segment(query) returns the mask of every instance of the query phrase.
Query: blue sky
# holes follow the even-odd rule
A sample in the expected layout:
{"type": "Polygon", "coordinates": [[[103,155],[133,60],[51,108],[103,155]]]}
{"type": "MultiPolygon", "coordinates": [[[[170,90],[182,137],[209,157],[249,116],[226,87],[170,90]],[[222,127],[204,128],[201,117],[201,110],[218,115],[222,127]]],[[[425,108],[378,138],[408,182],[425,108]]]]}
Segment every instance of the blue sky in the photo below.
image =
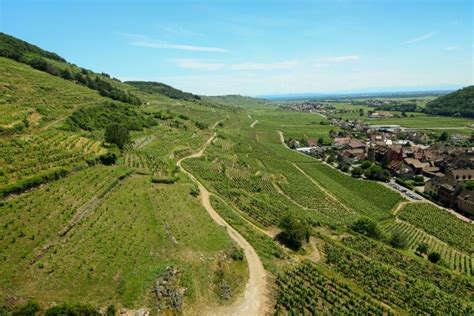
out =
{"type": "Polygon", "coordinates": [[[13,35],[59,54],[71,62],[93,70],[106,72],[123,80],[147,80],[164,82],[184,90],[206,95],[235,94],[255,95],[312,92],[322,93],[387,90],[421,90],[429,88],[449,88],[473,84],[473,1],[449,0],[379,1],[245,1],[144,1],[12,0],[0,0],[0,31],[13,35]]]}

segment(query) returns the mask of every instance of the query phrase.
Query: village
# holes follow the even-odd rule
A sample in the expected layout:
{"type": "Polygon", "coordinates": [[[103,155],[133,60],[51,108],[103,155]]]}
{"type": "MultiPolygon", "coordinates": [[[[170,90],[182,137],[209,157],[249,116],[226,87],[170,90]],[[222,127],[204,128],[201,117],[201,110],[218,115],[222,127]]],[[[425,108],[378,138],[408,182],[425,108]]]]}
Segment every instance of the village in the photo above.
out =
{"type": "Polygon", "coordinates": [[[332,118],[329,122],[340,129],[329,131],[330,143],[325,142],[324,138],[314,139],[288,139],[287,144],[290,148],[322,160],[331,165],[357,178],[381,181],[403,193],[411,200],[427,199],[444,207],[451,208],[468,217],[474,218],[474,151],[472,146],[473,138],[465,135],[449,135],[445,132],[438,135],[403,127],[399,125],[370,125],[358,120],[347,120],[332,118]]]}

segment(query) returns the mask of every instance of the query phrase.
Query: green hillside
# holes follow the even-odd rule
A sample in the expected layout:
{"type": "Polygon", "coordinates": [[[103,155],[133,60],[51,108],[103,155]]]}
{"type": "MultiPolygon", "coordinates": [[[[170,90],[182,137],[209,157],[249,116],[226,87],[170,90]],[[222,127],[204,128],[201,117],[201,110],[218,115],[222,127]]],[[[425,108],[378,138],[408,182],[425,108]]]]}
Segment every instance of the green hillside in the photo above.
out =
{"type": "Polygon", "coordinates": [[[63,58],[54,53],[43,50],[36,46],[0,32],[0,56],[9,58],[19,62],[27,64],[36,69],[64,79],[72,81],[97,91],[103,96],[119,101],[136,105],[140,104],[141,100],[135,95],[126,89],[122,83],[117,79],[111,79],[108,74],[98,74],[88,70],[69,63],[63,58]]]}
{"type": "Polygon", "coordinates": [[[223,96],[216,96],[204,97],[205,100],[215,103],[227,106],[241,108],[245,109],[258,108],[267,108],[272,106],[272,103],[266,100],[246,96],[236,95],[225,95],[223,96]]]}
{"type": "Polygon", "coordinates": [[[464,88],[448,94],[437,98],[426,105],[426,112],[430,114],[453,116],[470,117],[470,118],[474,117],[474,86],[469,86],[464,88]]]}
{"type": "Polygon", "coordinates": [[[220,290],[222,286],[235,297],[243,290],[248,274],[245,260],[231,258],[232,253],[238,250],[225,231],[212,220],[199,202],[195,185],[176,166],[176,160],[198,150],[212,134],[207,128],[226,115],[216,110],[185,99],[174,100],[164,93],[150,94],[112,78],[65,62],[60,56],[1,33],[0,82],[0,215],[0,315],[6,315],[31,301],[36,301],[42,310],[58,304],[91,304],[90,310],[112,306],[134,310],[143,307],[154,310],[182,310],[187,314],[206,306],[217,306],[226,302],[220,290]],[[123,126],[130,132],[131,142],[121,151],[104,142],[104,129],[113,123],[123,126]],[[164,280],[167,295],[157,298],[153,291],[157,280],[164,280]],[[119,156],[114,165],[103,165],[109,152],[119,156]],[[168,271],[174,271],[171,280],[168,271]],[[141,97],[148,103],[142,104],[141,97]]]}
{"type": "Polygon", "coordinates": [[[151,94],[161,94],[173,99],[195,100],[199,100],[201,98],[197,95],[196,95],[182,91],[165,84],[157,82],[137,81],[126,81],[125,83],[133,86],[144,92],[151,94]]]}

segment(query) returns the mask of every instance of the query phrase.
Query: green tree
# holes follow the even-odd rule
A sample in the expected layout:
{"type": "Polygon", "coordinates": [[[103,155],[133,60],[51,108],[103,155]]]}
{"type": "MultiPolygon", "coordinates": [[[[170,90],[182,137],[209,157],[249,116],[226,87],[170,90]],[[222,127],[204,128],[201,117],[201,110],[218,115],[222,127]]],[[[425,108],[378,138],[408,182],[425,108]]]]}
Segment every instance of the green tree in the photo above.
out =
{"type": "Polygon", "coordinates": [[[464,186],[467,190],[474,191],[474,180],[467,180],[464,185],[464,186]]]}
{"type": "Polygon", "coordinates": [[[368,160],[364,160],[361,165],[361,168],[365,170],[371,167],[373,164],[372,162],[368,160]]]}
{"type": "Polygon", "coordinates": [[[323,137],[320,137],[317,142],[318,145],[320,146],[324,145],[324,141],[323,137]]]}
{"type": "Polygon", "coordinates": [[[351,172],[352,176],[357,178],[361,176],[362,174],[362,169],[360,167],[356,167],[352,169],[351,172]]]}
{"type": "Polygon", "coordinates": [[[427,243],[421,242],[423,243],[420,243],[416,249],[416,253],[417,252],[421,254],[426,254],[428,253],[429,245],[427,243]]]}
{"type": "Polygon", "coordinates": [[[105,131],[105,141],[109,143],[115,144],[118,148],[123,149],[124,146],[130,141],[130,137],[128,129],[120,124],[115,123],[108,126],[105,131]]]}
{"type": "Polygon", "coordinates": [[[435,264],[439,262],[441,258],[441,255],[437,252],[430,252],[428,255],[428,259],[433,263],[435,264]]]}
{"type": "Polygon", "coordinates": [[[448,133],[445,131],[444,130],[438,138],[439,141],[447,141],[449,137],[448,133]]]}
{"type": "Polygon", "coordinates": [[[366,218],[360,218],[351,225],[351,229],[366,236],[376,239],[381,239],[384,237],[383,236],[382,232],[378,226],[378,224],[370,219],[366,218]]]}
{"type": "Polygon", "coordinates": [[[406,249],[408,246],[408,241],[407,236],[403,234],[399,231],[395,231],[392,235],[390,240],[390,244],[394,247],[400,249],[406,249]]]}
{"type": "Polygon", "coordinates": [[[364,116],[364,111],[361,107],[359,110],[359,116],[362,117],[364,116]]]}
{"type": "Polygon", "coordinates": [[[287,246],[291,249],[295,250],[299,250],[302,246],[303,242],[309,240],[310,234],[309,226],[300,219],[293,217],[295,216],[287,215],[281,219],[279,226],[283,231],[277,235],[278,240],[287,246]]]}

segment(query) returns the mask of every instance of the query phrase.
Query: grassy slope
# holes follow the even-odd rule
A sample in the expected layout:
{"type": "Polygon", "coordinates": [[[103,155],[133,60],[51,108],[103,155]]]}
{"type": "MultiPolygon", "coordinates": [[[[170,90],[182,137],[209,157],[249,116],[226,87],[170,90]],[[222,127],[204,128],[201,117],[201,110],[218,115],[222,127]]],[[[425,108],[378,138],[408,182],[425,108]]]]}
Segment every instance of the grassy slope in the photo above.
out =
{"type": "Polygon", "coordinates": [[[249,97],[238,95],[226,95],[222,96],[215,96],[203,97],[204,100],[215,103],[221,104],[227,106],[233,107],[237,107],[245,109],[269,108],[273,106],[271,102],[261,99],[249,97]]]}
{"type": "MultiPolygon", "coordinates": [[[[96,192],[101,192],[93,183],[105,188],[113,184],[114,178],[94,167],[73,174],[60,180],[1,203],[2,225],[0,231],[3,259],[0,265],[2,284],[0,288],[0,305],[8,295],[19,297],[18,305],[28,298],[35,298],[44,306],[65,301],[88,303],[100,306],[112,303],[128,307],[155,306],[150,290],[155,280],[167,265],[173,264],[183,272],[179,282],[186,288],[185,310],[197,309],[201,306],[224,303],[217,293],[217,271],[224,270],[224,278],[229,284],[234,295],[241,291],[247,277],[246,263],[228,259],[233,246],[227,234],[216,226],[195,198],[190,195],[192,185],[184,178],[174,185],[153,185],[150,176],[132,176],[103,198],[71,231],[64,239],[56,236],[80,211],[81,205],[93,204],[96,192]],[[57,244],[44,255],[36,261],[35,257],[45,245],[57,244]],[[87,182],[91,192],[87,194],[81,187],[87,182]],[[170,233],[177,241],[176,246],[170,241],[170,233]],[[39,221],[37,215],[46,221],[39,221]]],[[[76,148],[87,148],[87,153],[100,153],[101,143],[87,138],[88,134],[83,132],[65,132],[57,129],[73,111],[80,108],[100,105],[111,100],[101,96],[96,92],[71,81],[67,81],[5,58],[0,58],[0,70],[5,74],[0,83],[5,92],[1,97],[0,109],[5,125],[21,122],[26,116],[31,126],[14,135],[4,135],[0,140],[4,146],[0,152],[1,181],[15,181],[29,169],[39,167],[45,170],[62,161],[54,157],[56,153],[64,154],[76,148]],[[51,162],[40,162],[48,157],[54,158],[51,162]]],[[[151,137],[152,141],[139,150],[158,157],[169,164],[173,158],[198,149],[210,134],[207,130],[198,130],[190,120],[181,120],[179,126],[165,120],[158,127],[133,133],[133,137],[151,137]]],[[[137,109],[151,112],[173,110],[177,113],[184,113],[210,124],[222,118],[222,111],[180,100],[172,100],[164,95],[147,96],[150,105],[137,109]]],[[[135,88],[107,79],[116,84],[139,93],[135,88]]],[[[94,138],[100,135],[89,135],[94,138]]]]}
{"type": "Polygon", "coordinates": [[[5,126],[21,122],[25,116],[30,122],[31,129],[43,127],[49,123],[56,122],[63,119],[77,108],[87,106],[96,105],[111,100],[101,96],[95,91],[82,86],[70,81],[65,80],[34,69],[27,65],[16,62],[12,60],[0,57],[0,71],[3,75],[0,84],[2,92],[0,102],[0,125],[5,126]]]}

